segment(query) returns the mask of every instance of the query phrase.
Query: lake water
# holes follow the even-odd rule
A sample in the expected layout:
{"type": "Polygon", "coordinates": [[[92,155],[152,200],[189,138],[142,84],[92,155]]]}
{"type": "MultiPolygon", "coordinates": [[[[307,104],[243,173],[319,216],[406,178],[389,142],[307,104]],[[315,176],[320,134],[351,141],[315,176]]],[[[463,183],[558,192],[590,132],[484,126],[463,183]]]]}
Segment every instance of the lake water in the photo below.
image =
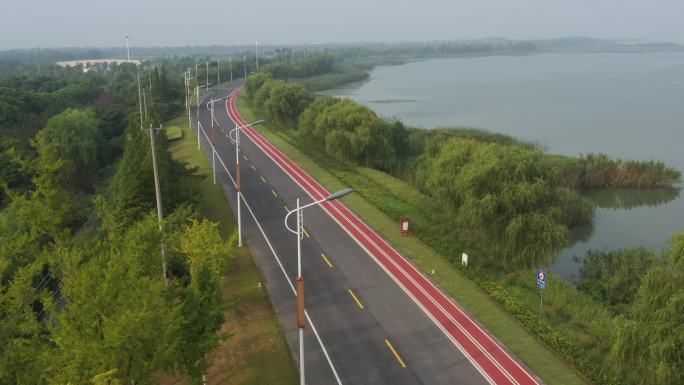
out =
{"type": "MultiPolygon", "coordinates": [[[[369,80],[324,92],[328,94],[349,98],[368,106],[384,117],[398,118],[409,125],[426,128],[457,126],[484,128],[545,145],[550,152],[571,155],[593,152],[603,152],[623,159],[660,160],[680,170],[684,170],[684,54],[546,54],[523,56],[498,56],[460,59],[438,59],[414,62],[399,66],[377,67],[371,72],[369,80]]],[[[596,218],[592,226],[573,229],[571,246],[559,253],[550,269],[572,281],[578,280],[582,257],[588,249],[610,249],[634,246],[647,246],[660,250],[674,231],[684,230],[684,197],[677,188],[657,190],[627,189],[607,189],[593,192],[588,196],[597,203],[596,218]]]]}

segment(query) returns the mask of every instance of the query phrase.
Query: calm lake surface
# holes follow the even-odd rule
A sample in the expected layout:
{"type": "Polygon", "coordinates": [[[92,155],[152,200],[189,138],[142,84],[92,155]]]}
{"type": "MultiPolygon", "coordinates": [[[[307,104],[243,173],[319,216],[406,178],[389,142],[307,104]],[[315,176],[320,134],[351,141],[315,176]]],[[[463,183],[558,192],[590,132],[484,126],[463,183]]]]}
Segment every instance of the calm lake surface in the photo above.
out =
{"type": "MultiPolygon", "coordinates": [[[[398,118],[409,125],[425,128],[459,126],[483,128],[543,144],[550,152],[571,155],[601,152],[624,159],[659,160],[682,171],[684,167],[684,54],[547,54],[524,56],[500,56],[460,59],[436,59],[396,66],[374,68],[368,81],[330,90],[326,94],[349,98],[368,106],[384,117],[398,118]]],[[[571,246],[559,253],[550,269],[572,281],[578,281],[582,258],[587,250],[645,246],[660,250],[673,231],[684,230],[684,198],[677,187],[673,189],[605,189],[593,192],[588,196],[598,204],[594,225],[572,230],[571,246]]]]}

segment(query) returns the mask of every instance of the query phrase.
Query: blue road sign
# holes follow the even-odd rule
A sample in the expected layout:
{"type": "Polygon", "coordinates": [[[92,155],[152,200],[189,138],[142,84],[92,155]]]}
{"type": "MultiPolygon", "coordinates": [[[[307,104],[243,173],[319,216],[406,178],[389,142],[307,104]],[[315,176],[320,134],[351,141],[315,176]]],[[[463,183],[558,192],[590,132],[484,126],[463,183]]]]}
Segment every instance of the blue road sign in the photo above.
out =
{"type": "Polygon", "coordinates": [[[546,272],[540,269],[537,269],[537,287],[541,289],[545,289],[546,285],[546,272]]]}

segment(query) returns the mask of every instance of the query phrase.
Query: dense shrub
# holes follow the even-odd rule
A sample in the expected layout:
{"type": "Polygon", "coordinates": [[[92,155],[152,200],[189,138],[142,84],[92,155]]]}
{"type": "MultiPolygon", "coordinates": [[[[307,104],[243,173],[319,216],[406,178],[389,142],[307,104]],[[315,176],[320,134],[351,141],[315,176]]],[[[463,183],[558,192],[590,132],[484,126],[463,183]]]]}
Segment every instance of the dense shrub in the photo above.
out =
{"type": "Polygon", "coordinates": [[[583,280],[579,286],[582,290],[588,293],[598,300],[612,305],[632,303],[636,295],[642,279],[648,270],[657,260],[655,252],[646,248],[639,247],[633,248],[607,251],[591,250],[586,254],[581,271],[583,280]]]}

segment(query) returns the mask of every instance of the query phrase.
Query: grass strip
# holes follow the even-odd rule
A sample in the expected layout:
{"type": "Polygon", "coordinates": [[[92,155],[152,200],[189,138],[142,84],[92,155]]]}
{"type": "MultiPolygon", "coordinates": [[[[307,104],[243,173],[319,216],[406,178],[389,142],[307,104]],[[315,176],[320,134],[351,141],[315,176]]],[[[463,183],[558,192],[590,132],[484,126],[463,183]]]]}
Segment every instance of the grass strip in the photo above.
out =
{"type": "MultiPolygon", "coordinates": [[[[220,344],[208,357],[210,365],[207,375],[209,384],[225,384],[248,385],[274,384],[293,385],[299,383],[299,377],[285,340],[284,335],[272,307],[265,289],[260,283],[262,279],[247,248],[243,247],[232,251],[235,259],[231,270],[223,276],[222,285],[223,298],[227,304],[237,300],[237,306],[225,312],[225,321],[220,332],[228,333],[232,336],[220,344]]],[[[202,179],[198,186],[202,194],[200,213],[206,218],[219,223],[219,230],[223,239],[227,240],[235,230],[236,224],[220,185],[214,185],[210,177],[202,179]]],[[[197,150],[195,136],[186,131],[177,141],[169,142],[169,149],[176,160],[187,162],[189,167],[198,167],[200,173],[211,176],[211,167],[203,152],[197,150]]],[[[165,126],[185,127],[187,123],[187,115],[166,123],[165,126]]],[[[178,384],[187,383],[182,379],[177,379],[168,383],[178,384]]]]}

